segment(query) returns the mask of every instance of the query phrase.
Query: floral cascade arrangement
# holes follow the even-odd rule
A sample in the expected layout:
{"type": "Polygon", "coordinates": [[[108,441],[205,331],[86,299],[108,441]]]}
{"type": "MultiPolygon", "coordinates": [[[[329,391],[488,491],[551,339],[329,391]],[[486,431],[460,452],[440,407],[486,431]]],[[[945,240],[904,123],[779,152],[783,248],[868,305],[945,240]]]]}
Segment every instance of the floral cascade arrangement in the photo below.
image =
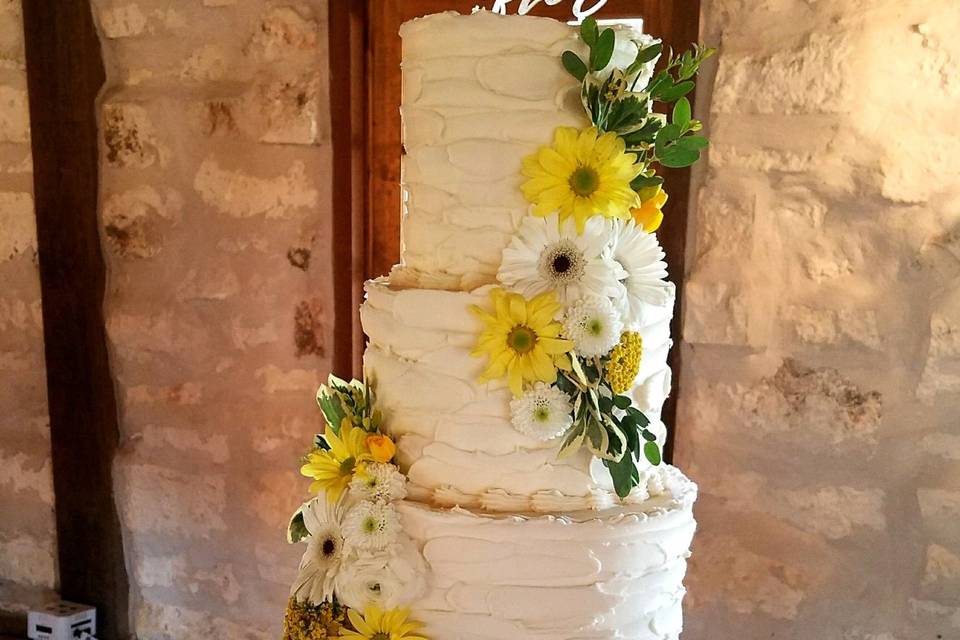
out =
{"type": "Polygon", "coordinates": [[[322,640],[339,637],[375,640],[427,640],[417,632],[421,625],[409,617],[409,610],[403,607],[422,593],[426,566],[415,544],[403,532],[395,504],[406,496],[406,479],[393,462],[396,451],[393,441],[381,432],[382,414],[376,409],[372,386],[355,380],[348,382],[331,375],[316,395],[326,423],[301,467],[301,474],[313,479],[309,490],[317,495],[300,507],[290,519],[287,530],[287,542],[307,544],[284,618],[284,640],[322,640]]]}
{"type": "Polygon", "coordinates": [[[581,130],[559,126],[551,143],[523,160],[521,174],[527,179],[520,187],[531,208],[503,255],[497,278],[501,286],[491,291],[488,308],[471,307],[484,324],[473,354],[488,359],[480,381],[505,380],[512,393],[511,422],[517,430],[540,441],[558,440],[561,458],[585,447],[608,468],[618,497],[626,498],[641,480],[637,463],[642,457],[656,467],[663,457],[649,418],[634,403],[629,394],[643,360],[640,328],[646,307],[667,305],[673,297],[663,252],[656,237],[667,198],[657,167],[680,168],[694,164],[707,144],[687,98],[701,63],[716,51],[696,46],[676,57],[671,51],[657,70],[663,51],[662,43],[650,37],[619,44],[636,49],[631,61],[623,67],[615,65],[616,32],[589,18],[581,24],[580,37],[589,50],[586,61],[572,50],[562,53],[562,65],[580,84],[580,99],[592,126],[581,130]]]}

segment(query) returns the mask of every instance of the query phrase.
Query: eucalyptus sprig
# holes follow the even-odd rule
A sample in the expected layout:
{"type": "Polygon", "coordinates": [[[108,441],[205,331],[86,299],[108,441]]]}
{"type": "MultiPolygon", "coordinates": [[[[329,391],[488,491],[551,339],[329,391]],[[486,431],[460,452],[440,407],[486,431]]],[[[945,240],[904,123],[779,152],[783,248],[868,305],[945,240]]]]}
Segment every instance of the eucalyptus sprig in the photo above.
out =
{"type": "Polygon", "coordinates": [[[584,446],[608,468],[618,497],[624,498],[640,483],[637,462],[642,454],[653,466],[661,464],[662,456],[654,434],[649,429],[650,421],[642,411],[634,406],[629,396],[614,393],[603,374],[608,356],[584,360],[574,355],[570,372],[559,371],[557,386],[573,399],[573,422],[564,435],[560,450],[560,457],[570,456],[584,446]]]}

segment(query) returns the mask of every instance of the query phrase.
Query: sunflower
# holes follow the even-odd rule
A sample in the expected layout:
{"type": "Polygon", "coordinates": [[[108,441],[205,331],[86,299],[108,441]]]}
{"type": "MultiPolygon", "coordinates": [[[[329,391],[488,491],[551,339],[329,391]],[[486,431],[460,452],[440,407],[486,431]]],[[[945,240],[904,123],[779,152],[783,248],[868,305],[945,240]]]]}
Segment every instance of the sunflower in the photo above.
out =
{"type": "Polygon", "coordinates": [[[484,321],[485,327],[472,354],[478,357],[486,353],[489,357],[488,365],[481,377],[482,382],[506,376],[514,397],[522,396],[524,382],[544,382],[551,384],[556,381],[558,367],[567,370],[570,365],[568,354],[574,342],[559,337],[563,326],[554,319],[561,308],[553,291],[545,292],[528,301],[523,296],[494,288],[490,294],[494,309],[492,314],[474,305],[471,309],[484,321]]]}
{"type": "Polygon", "coordinates": [[[641,201],[641,205],[631,211],[632,217],[637,225],[643,228],[646,233],[654,233],[661,225],[663,218],[662,208],[668,200],[668,195],[659,185],[650,189],[642,190],[639,193],[641,201]]]}
{"type": "Polygon", "coordinates": [[[308,461],[299,469],[303,475],[314,479],[309,490],[317,492],[325,489],[328,499],[332,502],[336,501],[351,481],[359,465],[372,459],[367,442],[368,432],[359,427],[354,427],[349,418],[344,418],[338,434],[328,427],[323,435],[323,439],[330,448],[326,450],[318,449],[308,454],[308,461]]]}
{"type": "Polygon", "coordinates": [[[523,160],[522,174],[529,179],[521,187],[526,200],[534,205],[534,215],[545,216],[557,211],[562,221],[571,217],[575,219],[578,231],[582,233],[587,219],[597,214],[610,218],[629,218],[631,209],[640,205],[639,197],[629,184],[643,168],[636,164],[636,154],[626,153],[624,141],[613,132],[601,134],[593,127],[581,131],[568,127],[560,127],[555,130],[553,147],[545,146],[523,160]]]}
{"type": "Polygon", "coordinates": [[[410,612],[407,608],[396,608],[384,611],[375,606],[365,608],[363,615],[352,609],[348,610],[348,618],[356,631],[341,628],[340,637],[351,638],[358,640],[427,640],[423,636],[410,634],[423,626],[420,622],[408,620],[410,612]]]}

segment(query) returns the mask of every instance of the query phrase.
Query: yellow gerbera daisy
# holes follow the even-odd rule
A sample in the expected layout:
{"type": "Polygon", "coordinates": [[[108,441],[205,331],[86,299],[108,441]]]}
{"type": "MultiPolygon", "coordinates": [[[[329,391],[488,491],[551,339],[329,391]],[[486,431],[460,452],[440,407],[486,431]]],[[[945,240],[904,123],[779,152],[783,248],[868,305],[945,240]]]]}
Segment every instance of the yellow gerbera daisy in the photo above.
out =
{"type": "Polygon", "coordinates": [[[655,186],[647,194],[646,190],[640,192],[640,196],[642,204],[638,208],[634,208],[631,213],[637,225],[642,227],[647,233],[652,233],[660,227],[663,217],[662,208],[668,200],[668,194],[659,186],[655,186]]]}
{"type": "Polygon", "coordinates": [[[494,309],[492,314],[474,305],[472,309],[486,325],[472,354],[476,356],[489,355],[488,365],[481,377],[482,382],[506,376],[513,395],[518,397],[522,395],[524,381],[535,382],[540,381],[550,384],[556,381],[558,367],[567,370],[571,366],[567,353],[573,348],[573,342],[559,337],[563,327],[555,318],[560,309],[555,292],[551,291],[540,294],[528,301],[521,295],[507,292],[501,289],[493,289],[490,294],[494,309]]]}
{"type": "Polygon", "coordinates": [[[353,425],[349,418],[345,418],[341,424],[339,435],[335,433],[328,426],[323,435],[324,439],[329,446],[329,450],[316,450],[308,454],[308,461],[299,469],[303,475],[314,479],[309,490],[317,492],[325,489],[328,499],[332,502],[336,501],[349,484],[359,465],[372,459],[367,441],[368,432],[353,425]]]}
{"type": "Polygon", "coordinates": [[[424,636],[413,635],[423,624],[416,621],[408,620],[410,612],[407,608],[396,608],[384,611],[374,606],[365,608],[363,616],[351,608],[347,614],[351,623],[356,630],[341,629],[339,637],[350,638],[357,640],[427,640],[424,636]]]}
{"type": "Polygon", "coordinates": [[[636,154],[626,153],[624,141],[613,132],[601,134],[593,127],[581,131],[568,127],[560,127],[555,130],[553,145],[541,147],[538,152],[523,159],[522,174],[530,179],[521,186],[525,198],[534,205],[534,214],[543,217],[559,211],[561,222],[572,216],[576,221],[578,231],[582,232],[587,219],[594,215],[602,215],[609,218],[629,219],[631,208],[639,206],[640,200],[630,184],[643,168],[636,164],[636,154]]]}

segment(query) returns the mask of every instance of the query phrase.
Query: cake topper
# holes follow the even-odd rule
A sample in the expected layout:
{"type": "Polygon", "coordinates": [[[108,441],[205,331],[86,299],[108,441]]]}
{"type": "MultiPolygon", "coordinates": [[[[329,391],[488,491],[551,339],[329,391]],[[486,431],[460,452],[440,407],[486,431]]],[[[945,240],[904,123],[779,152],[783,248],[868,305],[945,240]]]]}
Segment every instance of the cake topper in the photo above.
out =
{"type": "MultiPolygon", "coordinates": [[[[605,5],[607,0],[594,0],[591,2],[588,0],[573,0],[572,5],[572,12],[574,17],[578,23],[597,12],[605,5]]],[[[542,2],[549,6],[559,5],[564,0],[520,0],[517,12],[520,15],[526,15],[535,7],[542,2]]],[[[513,3],[513,0],[494,0],[493,5],[490,9],[491,12],[507,15],[509,6],[513,3]]]]}

